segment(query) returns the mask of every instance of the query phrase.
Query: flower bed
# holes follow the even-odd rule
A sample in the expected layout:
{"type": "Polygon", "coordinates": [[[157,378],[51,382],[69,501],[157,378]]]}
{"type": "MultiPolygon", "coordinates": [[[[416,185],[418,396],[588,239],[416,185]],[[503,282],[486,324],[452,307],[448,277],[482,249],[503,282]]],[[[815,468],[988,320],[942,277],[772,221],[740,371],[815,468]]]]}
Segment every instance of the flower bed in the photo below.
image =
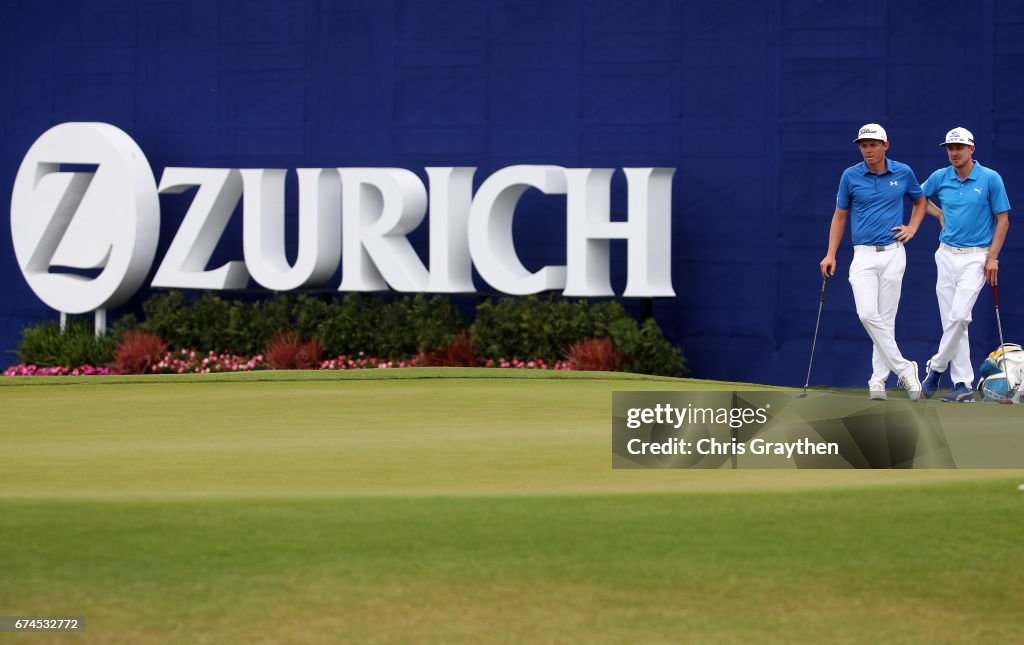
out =
{"type": "Polygon", "coordinates": [[[73,368],[60,366],[58,367],[41,367],[31,364],[22,364],[8,367],[3,373],[4,376],[79,376],[108,375],[117,373],[112,369],[104,366],[97,367],[89,365],[83,365],[73,368]]]}
{"type": "MultiPolygon", "coordinates": [[[[203,354],[189,349],[166,352],[161,360],[152,364],[147,373],[172,374],[185,374],[241,372],[272,369],[262,354],[251,357],[235,355],[228,352],[203,354]]],[[[342,355],[319,362],[317,370],[379,369],[420,367],[424,365],[423,355],[418,355],[406,360],[391,360],[365,356],[362,351],[355,355],[342,355]]],[[[83,365],[76,367],[40,367],[30,364],[22,364],[9,367],[3,372],[3,376],[82,376],[119,374],[116,369],[104,366],[83,365]]],[[[500,358],[487,360],[482,366],[487,368],[572,370],[576,369],[571,361],[559,360],[551,365],[542,359],[525,360],[500,358]]]]}
{"type": "Polygon", "coordinates": [[[161,360],[150,367],[150,373],[176,374],[193,373],[218,373],[260,370],[269,368],[261,354],[249,358],[224,352],[219,354],[212,351],[205,355],[189,349],[183,349],[176,352],[166,352],[161,360]]]}

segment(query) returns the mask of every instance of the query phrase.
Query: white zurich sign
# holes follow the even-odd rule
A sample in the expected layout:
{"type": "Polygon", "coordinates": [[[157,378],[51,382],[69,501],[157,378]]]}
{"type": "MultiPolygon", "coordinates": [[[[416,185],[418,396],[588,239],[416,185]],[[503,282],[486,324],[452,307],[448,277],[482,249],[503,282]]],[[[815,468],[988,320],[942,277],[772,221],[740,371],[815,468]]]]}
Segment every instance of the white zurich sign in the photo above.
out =
{"type": "Polygon", "coordinates": [[[450,293],[473,293],[472,268],[495,290],[519,296],[554,289],[574,297],[611,296],[609,240],[626,239],[628,257],[626,297],[675,296],[671,281],[671,179],[674,168],[624,168],[628,189],[628,218],[612,222],[609,203],[613,169],[529,165],[509,166],[487,177],[473,194],[474,167],[426,167],[429,190],[413,172],[399,168],[299,168],[298,254],[293,264],[286,260],[284,202],[286,169],[166,168],[158,186],[143,151],[124,131],[105,123],[63,123],[43,133],[26,154],[15,181],[11,205],[11,227],[17,260],[29,285],[44,303],[65,314],[99,311],[122,304],[138,290],[153,265],[160,231],[159,195],[199,188],[152,281],[154,287],[219,290],[245,288],[251,279],[268,290],[283,291],[320,286],[341,267],[340,291],[384,291],[450,293]],[[519,259],[512,237],[513,216],[520,197],[530,188],[566,196],[566,264],[528,271],[519,259]],[[240,200],[242,204],[244,258],[209,269],[208,262],[240,200]],[[429,211],[429,267],[424,264],[406,237],[421,224],[429,211]]]}

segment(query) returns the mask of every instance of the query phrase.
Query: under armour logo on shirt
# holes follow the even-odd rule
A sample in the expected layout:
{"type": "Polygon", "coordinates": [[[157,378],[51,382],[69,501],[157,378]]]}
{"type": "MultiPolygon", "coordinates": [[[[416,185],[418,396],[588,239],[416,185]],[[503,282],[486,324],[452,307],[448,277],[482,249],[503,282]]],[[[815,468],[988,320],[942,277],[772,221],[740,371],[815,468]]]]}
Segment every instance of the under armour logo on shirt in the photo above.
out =
{"type": "Polygon", "coordinates": [[[890,186],[898,186],[899,182],[896,180],[892,180],[894,181],[890,181],[890,186]]]}

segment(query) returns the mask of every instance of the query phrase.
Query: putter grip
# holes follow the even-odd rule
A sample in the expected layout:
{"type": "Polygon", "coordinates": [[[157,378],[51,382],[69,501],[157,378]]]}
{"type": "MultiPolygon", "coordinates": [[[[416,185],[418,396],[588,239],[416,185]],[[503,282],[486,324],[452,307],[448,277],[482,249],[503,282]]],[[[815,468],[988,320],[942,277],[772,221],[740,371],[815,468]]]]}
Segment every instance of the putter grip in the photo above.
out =
{"type": "Polygon", "coordinates": [[[997,309],[999,306],[998,290],[997,285],[992,285],[994,305],[997,309]]]}

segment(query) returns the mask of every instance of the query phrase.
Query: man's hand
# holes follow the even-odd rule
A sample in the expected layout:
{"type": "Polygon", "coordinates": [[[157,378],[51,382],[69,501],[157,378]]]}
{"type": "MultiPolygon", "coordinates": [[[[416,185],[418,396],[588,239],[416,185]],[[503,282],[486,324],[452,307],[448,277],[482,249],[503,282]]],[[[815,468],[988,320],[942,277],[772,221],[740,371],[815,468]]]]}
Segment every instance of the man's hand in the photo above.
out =
{"type": "Polygon", "coordinates": [[[827,256],[820,262],[820,267],[823,277],[830,277],[835,273],[836,261],[834,256],[827,256]]]}
{"type": "Polygon", "coordinates": [[[893,238],[900,242],[905,243],[914,237],[917,229],[908,225],[904,225],[900,226],[894,227],[891,230],[895,232],[893,238]]]}
{"type": "Polygon", "coordinates": [[[987,258],[985,266],[985,277],[989,284],[993,286],[997,286],[997,281],[999,266],[998,260],[991,258],[987,258]]]}

